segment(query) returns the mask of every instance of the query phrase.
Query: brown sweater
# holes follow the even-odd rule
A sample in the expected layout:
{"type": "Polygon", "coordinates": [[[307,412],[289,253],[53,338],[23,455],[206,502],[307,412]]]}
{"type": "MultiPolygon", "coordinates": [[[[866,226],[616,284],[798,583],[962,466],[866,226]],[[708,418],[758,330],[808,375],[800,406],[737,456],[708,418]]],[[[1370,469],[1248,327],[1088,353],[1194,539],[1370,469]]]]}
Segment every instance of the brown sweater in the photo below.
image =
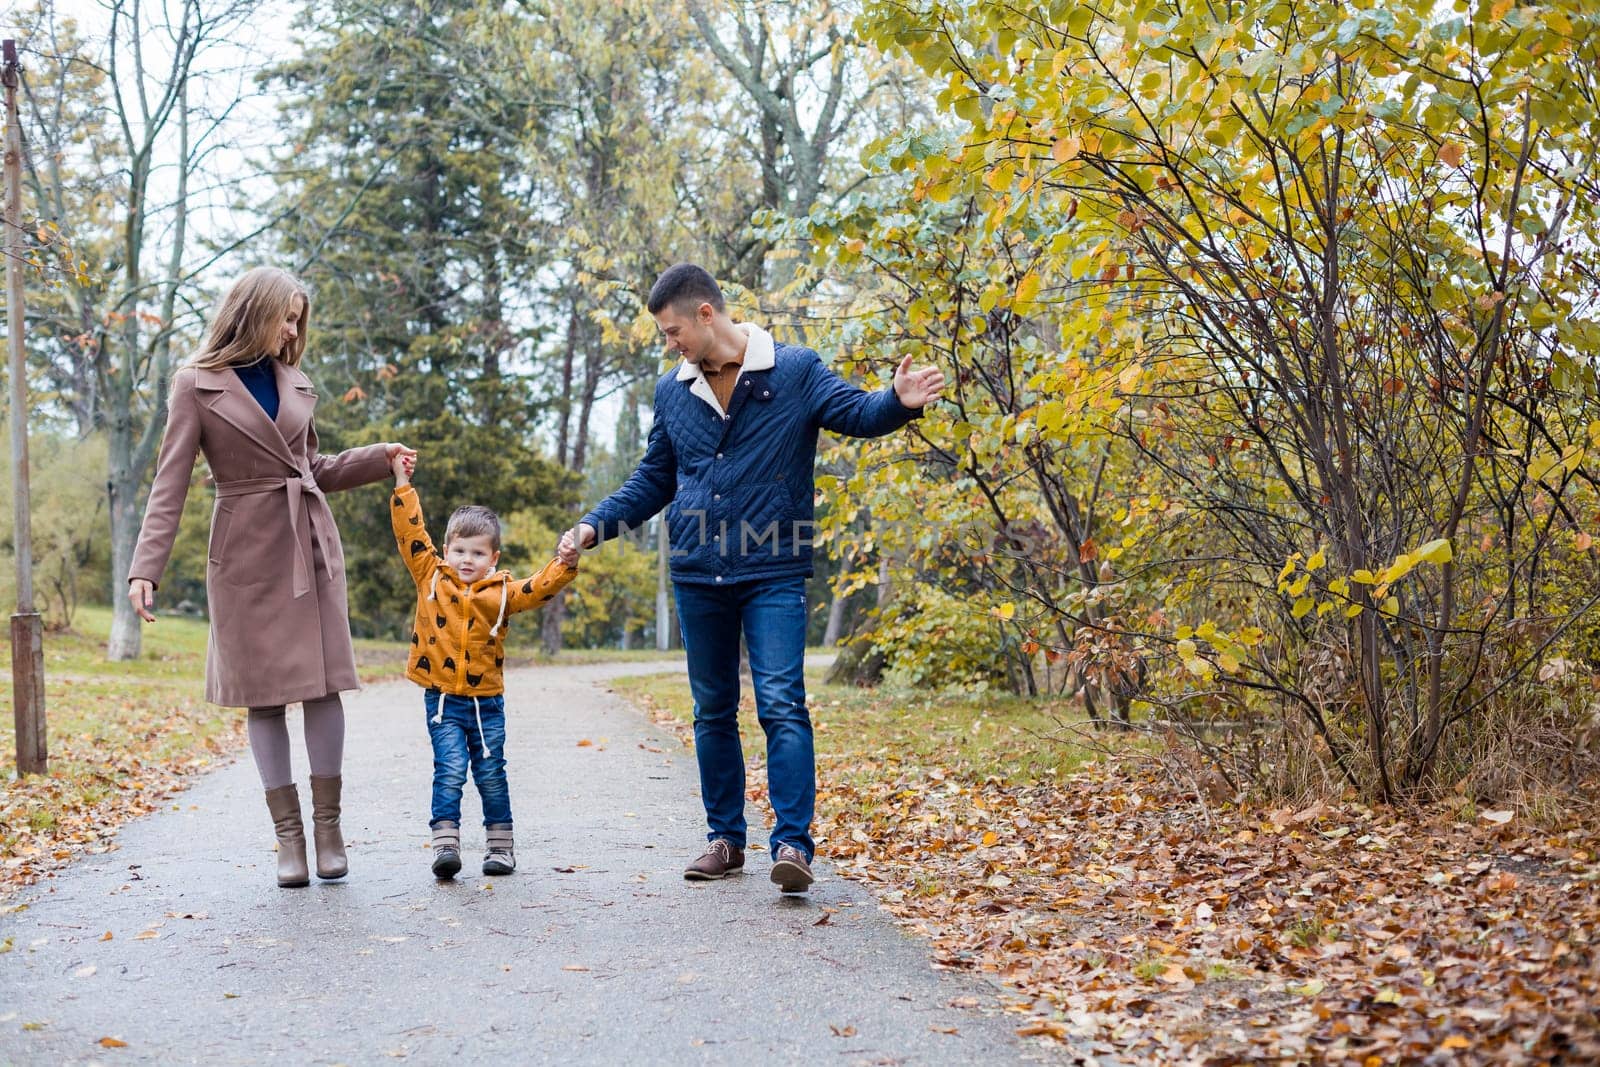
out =
{"type": "Polygon", "coordinates": [[[707,373],[702,367],[702,373],[711,387],[724,413],[728,411],[742,367],[742,358],[725,364],[717,374],[707,373]]]}

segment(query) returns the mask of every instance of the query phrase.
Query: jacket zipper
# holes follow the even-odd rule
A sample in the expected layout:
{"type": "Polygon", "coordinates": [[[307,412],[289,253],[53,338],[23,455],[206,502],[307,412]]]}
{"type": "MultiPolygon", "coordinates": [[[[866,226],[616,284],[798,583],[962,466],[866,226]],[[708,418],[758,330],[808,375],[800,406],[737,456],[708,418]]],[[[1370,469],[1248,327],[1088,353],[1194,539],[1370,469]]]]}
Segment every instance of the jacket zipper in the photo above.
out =
{"type": "Polygon", "coordinates": [[[457,663],[457,676],[456,683],[458,690],[465,687],[465,666],[468,654],[468,631],[470,626],[472,605],[471,586],[464,586],[462,593],[464,600],[464,609],[462,613],[461,640],[460,644],[461,656],[457,663]]]}

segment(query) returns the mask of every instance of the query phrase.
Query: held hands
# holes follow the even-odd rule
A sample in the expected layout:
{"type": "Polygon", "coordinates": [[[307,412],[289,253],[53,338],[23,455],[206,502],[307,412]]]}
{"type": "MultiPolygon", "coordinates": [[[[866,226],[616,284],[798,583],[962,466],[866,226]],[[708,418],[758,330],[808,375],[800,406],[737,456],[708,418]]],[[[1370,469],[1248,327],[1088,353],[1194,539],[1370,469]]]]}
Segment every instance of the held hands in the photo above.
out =
{"type": "Polygon", "coordinates": [[[901,404],[910,409],[921,409],[938,397],[945,383],[943,372],[934,367],[911,371],[911,356],[907,355],[899,364],[893,377],[893,389],[901,404]]]}
{"type": "Polygon", "coordinates": [[[387,453],[391,469],[394,475],[396,487],[409,485],[416,466],[417,452],[401,444],[391,442],[387,447],[387,453]]]}
{"type": "Polygon", "coordinates": [[[597,542],[597,531],[587,523],[581,523],[563,534],[559,543],[557,555],[560,560],[569,567],[577,567],[581,551],[593,547],[597,542]]]}

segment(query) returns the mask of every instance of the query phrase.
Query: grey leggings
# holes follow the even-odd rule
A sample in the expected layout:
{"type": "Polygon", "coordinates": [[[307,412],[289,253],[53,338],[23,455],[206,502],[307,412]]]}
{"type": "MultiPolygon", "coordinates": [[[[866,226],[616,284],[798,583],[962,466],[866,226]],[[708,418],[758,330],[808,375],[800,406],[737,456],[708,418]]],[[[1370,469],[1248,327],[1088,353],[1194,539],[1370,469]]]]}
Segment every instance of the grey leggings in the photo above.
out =
{"type": "MultiPolygon", "coordinates": [[[[269,790],[293,783],[289,739],[284,705],[249,708],[247,726],[250,747],[264,788],[269,790]]],[[[341,772],[344,737],[344,714],[339,694],[333,693],[318,699],[305,701],[303,705],[303,724],[310,774],[319,777],[339,776],[341,772]]]]}

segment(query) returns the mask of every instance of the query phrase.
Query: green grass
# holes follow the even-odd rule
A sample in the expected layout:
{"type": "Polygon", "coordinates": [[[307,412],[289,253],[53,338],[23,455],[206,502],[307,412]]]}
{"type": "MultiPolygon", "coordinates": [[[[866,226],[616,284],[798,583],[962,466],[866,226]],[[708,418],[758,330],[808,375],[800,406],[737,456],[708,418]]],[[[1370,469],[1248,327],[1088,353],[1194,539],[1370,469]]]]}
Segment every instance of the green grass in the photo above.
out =
{"type": "Polygon", "coordinates": [[[1148,982],[1154,982],[1165,972],[1171,961],[1159,956],[1147,956],[1136,962],[1132,970],[1135,977],[1148,982]]]}
{"type": "Polygon", "coordinates": [[[683,655],[682,650],[657,651],[653,646],[646,649],[635,649],[625,650],[613,648],[564,648],[553,656],[546,656],[542,650],[525,650],[508,656],[508,666],[579,665],[615,662],[645,662],[681,660],[683,655]]]}
{"type": "Polygon", "coordinates": [[[1286,930],[1287,939],[1293,944],[1301,948],[1310,949],[1322,942],[1334,940],[1336,936],[1336,929],[1328,924],[1320,914],[1315,916],[1297,918],[1290,923],[1286,930]]]}
{"type": "MultiPolygon", "coordinates": [[[[807,686],[820,762],[834,763],[833,774],[881,776],[884,763],[942,769],[955,777],[980,781],[992,775],[1008,783],[1026,784],[1069,774],[1096,753],[1075,743],[1069,727],[1085,720],[1077,705],[994,694],[942,694],[913,690],[868,689],[823,684],[821,671],[807,671],[807,686]]],[[[661,709],[682,722],[692,722],[693,702],[683,675],[653,675],[613,680],[610,684],[618,691],[661,709]]],[[[747,752],[759,753],[765,748],[748,691],[741,706],[741,732],[747,752]]]]}
{"type": "MultiPolygon", "coordinates": [[[[106,659],[106,647],[113,615],[109,606],[90,605],[79,608],[72,631],[44,634],[47,705],[51,703],[49,686],[57,679],[70,679],[104,697],[133,692],[132,682],[171,684],[178,693],[191,686],[203,695],[204,664],[209,625],[205,619],[162,614],[156,623],[144,625],[141,655],[137,660],[113,663],[106,659]]],[[[360,676],[364,682],[399,675],[404,665],[406,649],[399,641],[358,639],[354,643],[360,676]]],[[[10,689],[0,695],[9,709],[10,689]]]]}
{"type": "MultiPolygon", "coordinates": [[[[517,644],[508,646],[507,663],[512,666],[561,665],[579,665],[616,662],[643,662],[666,661],[682,662],[684,654],[680,647],[660,652],[653,647],[624,650],[615,648],[564,648],[553,656],[546,656],[533,637],[525,637],[517,644]]],[[[807,655],[830,654],[836,650],[814,647],[807,649],[807,655]]]]}

